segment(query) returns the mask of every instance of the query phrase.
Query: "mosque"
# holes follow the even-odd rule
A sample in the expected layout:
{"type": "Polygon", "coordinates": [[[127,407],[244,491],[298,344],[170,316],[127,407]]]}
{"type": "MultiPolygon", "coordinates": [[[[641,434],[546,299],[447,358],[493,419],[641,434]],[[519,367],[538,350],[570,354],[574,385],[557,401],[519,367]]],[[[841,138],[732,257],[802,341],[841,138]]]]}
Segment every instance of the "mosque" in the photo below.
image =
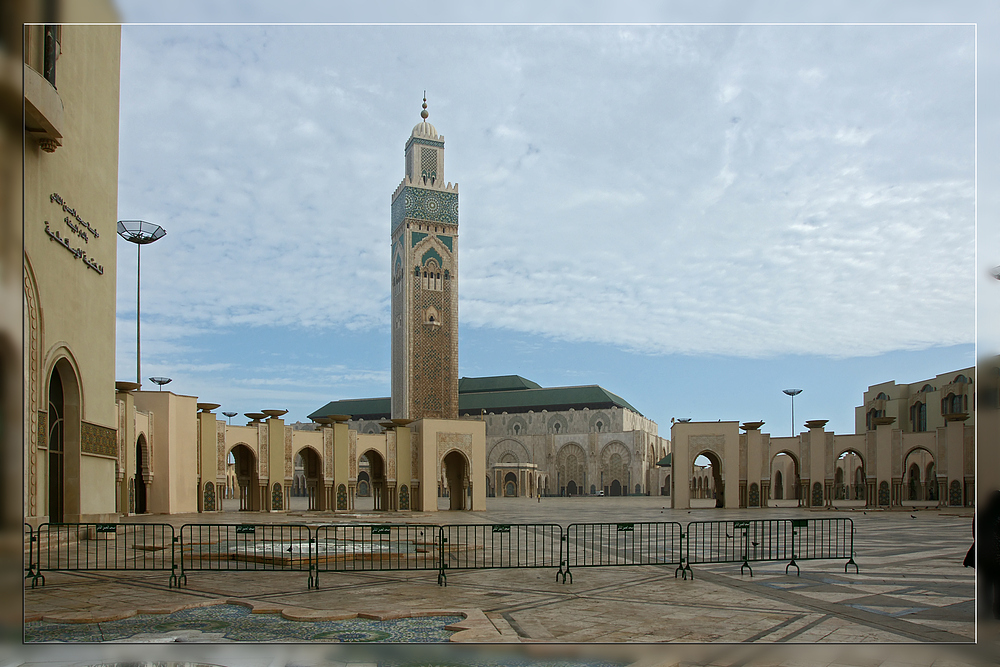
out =
{"type": "Polygon", "coordinates": [[[109,25],[30,26],[25,58],[24,240],[23,244],[24,518],[30,525],[59,521],[112,521],[135,514],[217,512],[237,506],[245,511],[286,512],[300,492],[308,496],[308,509],[337,512],[356,510],[356,498],[368,495],[376,511],[420,511],[484,509],[487,497],[661,495],[673,507],[755,508],[790,504],[811,507],[882,507],[969,505],[974,499],[976,371],[970,367],[911,384],[882,383],[869,388],[857,409],[855,434],[839,435],[825,430],[825,420],[810,420],[798,435],[781,439],[762,432],[760,422],[675,422],[667,438],[628,401],[597,385],[546,388],[517,375],[462,379],[458,374],[459,187],[445,180],[445,140],[428,121],[426,103],[404,146],[404,174],[390,201],[390,258],[392,374],[391,397],[333,401],[311,413],[312,424],[286,425],[281,408],[246,414],[250,422],[232,426],[214,412],[220,405],[167,391],[144,391],[138,382],[115,382],[116,235],[120,27],[109,25]]]}

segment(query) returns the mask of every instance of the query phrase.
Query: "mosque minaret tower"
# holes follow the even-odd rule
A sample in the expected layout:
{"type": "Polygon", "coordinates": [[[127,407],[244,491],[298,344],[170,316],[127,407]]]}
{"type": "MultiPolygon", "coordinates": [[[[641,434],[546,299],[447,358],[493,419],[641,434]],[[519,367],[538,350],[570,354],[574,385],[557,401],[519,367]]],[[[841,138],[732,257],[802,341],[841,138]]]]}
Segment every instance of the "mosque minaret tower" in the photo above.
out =
{"type": "Polygon", "coordinates": [[[413,129],[405,147],[405,176],[391,197],[391,289],[392,365],[391,410],[393,418],[421,419],[425,418],[458,419],[458,186],[444,180],[444,139],[429,122],[425,96],[420,121],[413,129]]]}

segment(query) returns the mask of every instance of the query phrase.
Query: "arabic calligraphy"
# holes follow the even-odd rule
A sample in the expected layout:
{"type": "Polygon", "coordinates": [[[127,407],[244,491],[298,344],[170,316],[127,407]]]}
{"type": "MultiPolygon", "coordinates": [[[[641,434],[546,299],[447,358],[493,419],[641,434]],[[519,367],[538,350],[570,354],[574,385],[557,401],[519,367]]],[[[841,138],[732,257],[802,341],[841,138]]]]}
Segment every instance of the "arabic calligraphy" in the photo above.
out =
{"type": "Polygon", "coordinates": [[[59,244],[90,268],[100,275],[104,275],[104,268],[94,260],[86,255],[88,254],[81,248],[74,248],[71,246],[68,238],[62,236],[58,230],[53,232],[50,228],[49,222],[45,220],[45,233],[49,236],[51,240],[59,244]]]}
{"type": "MultiPolygon", "coordinates": [[[[78,225],[84,227],[92,233],[95,239],[101,237],[94,227],[93,227],[78,214],[75,209],[69,207],[58,193],[52,193],[50,196],[50,202],[58,204],[62,207],[63,211],[67,213],[74,218],[78,225]]],[[[66,221],[73,228],[67,216],[66,221]]],[[[74,230],[81,234],[79,228],[74,230]]]]}

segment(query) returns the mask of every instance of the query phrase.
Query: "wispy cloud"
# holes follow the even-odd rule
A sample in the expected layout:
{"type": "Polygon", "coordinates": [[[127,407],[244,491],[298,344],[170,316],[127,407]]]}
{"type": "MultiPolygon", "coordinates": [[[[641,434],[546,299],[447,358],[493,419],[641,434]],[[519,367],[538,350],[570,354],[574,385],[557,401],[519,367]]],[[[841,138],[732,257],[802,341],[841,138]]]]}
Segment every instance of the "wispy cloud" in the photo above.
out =
{"type": "MultiPolygon", "coordinates": [[[[169,346],[160,352],[182,361],[188,334],[228,328],[264,327],[385,332],[388,319],[388,198],[403,174],[402,149],[427,88],[432,121],[447,138],[446,180],[461,182],[461,318],[465,325],[540,334],[561,340],[601,342],[641,352],[762,356],[781,354],[861,355],[971,342],[974,335],[974,29],[968,26],[582,27],[127,26],[123,29],[120,216],[152,219],[168,229],[167,237],[143,250],[143,326],[169,346]],[[434,67],[412,55],[435,43],[434,67]]],[[[134,252],[122,243],[119,262],[120,350],[128,338],[128,313],[134,313],[134,252]]]]}

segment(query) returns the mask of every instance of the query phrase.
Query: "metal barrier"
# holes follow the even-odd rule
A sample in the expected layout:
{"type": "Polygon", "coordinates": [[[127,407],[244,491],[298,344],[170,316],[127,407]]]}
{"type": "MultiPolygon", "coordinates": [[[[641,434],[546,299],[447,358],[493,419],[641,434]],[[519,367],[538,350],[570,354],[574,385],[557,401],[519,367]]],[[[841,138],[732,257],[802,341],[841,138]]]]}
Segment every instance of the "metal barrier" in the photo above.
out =
{"type": "Polygon", "coordinates": [[[47,523],[41,525],[35,533],[36,569],[32,576],[32,588],[40,581],[44,585],[43,571],[170,571],[169,586],[179,585],[174,554],[175,532],[171,524],[143,523],[93,523],[65,524],[47,523]]]}
{"type": "Polygon", "coordinates": [[[460,524],[440,526],[441,562],[438,580],[439,585],[447,585],[446,570],[466,570],[512,568],[558,568],[557,578],[561,573],[564,562],[561,549],[563,538],[562,528],[557,524],[460,524]]]}
{"type": "MultiPolygon", "coordinates": [[[[36,576],[35,563],[35,546],[37,538],[33,529],[30,524],[24,522],[24,529],[23,533],[24,541],[28,546],[28,553],[27,564],[24,570],[25,572],[24,579],[32,578],[33,588],[39,575],[36,576]]],[[[44,585],[44,577],[41,578],[44,585]]]]}
{"type": "Polygon", "coordinates": [[[404,524],[333,524],[316,527],[316,540],[313,555],[315,566],[314,586],[319,588],[319,572],[336,572],[366,570],[435,570],[441,572],[440,530],[438,525],[404,524]]]}
{"type": "Polygon", "coordinates": [[[855,565],[856,573],[860,570],[854,559],[854,531],[853,520],[849,518],[823,518],[819,519],[790,519],[792,534],[792,558],[785,570],[787,574],[789,567],[794,566],[799,570],[796,560],[834,559],[847,558],[844,569],[846,574],[849,565],[855,565]]]}
{"type": "Polygon", "coordinates": [[[309,573],[308,587],[312,588],[314,584],[313,565],[314,541],[310,528],[304,524],[184,524],[180,530],[180,571],[179,580],[187,581],[186,575],[188,571],[208,570],[219,571],[303,571],[309,573]]]}
{"type": "Polygon", "coordinates": [[[687,527],[686,562],[683,568],[693,577],[690,564],[730,563],[739,562],[741,575],[745,567],[754,576],[749,562],[763,561],[788,560],[793,558],[791,521],[782,519],[763,519],[759,520],[741,520],[690,522],[687,527]]]}
{"type": "Polygon", "coordinates": [[[636,565],[676,565],[675,574],[682,573],[686,580],[687,572],[682,547],[684,536],[681,524],[674,522],[639,522],[635,523],[597,523],[571,524],[566,528],[565,572],[560,572],[564,584],[567,576],[572,580],[571,567],[585,567],[636,565]]]}

